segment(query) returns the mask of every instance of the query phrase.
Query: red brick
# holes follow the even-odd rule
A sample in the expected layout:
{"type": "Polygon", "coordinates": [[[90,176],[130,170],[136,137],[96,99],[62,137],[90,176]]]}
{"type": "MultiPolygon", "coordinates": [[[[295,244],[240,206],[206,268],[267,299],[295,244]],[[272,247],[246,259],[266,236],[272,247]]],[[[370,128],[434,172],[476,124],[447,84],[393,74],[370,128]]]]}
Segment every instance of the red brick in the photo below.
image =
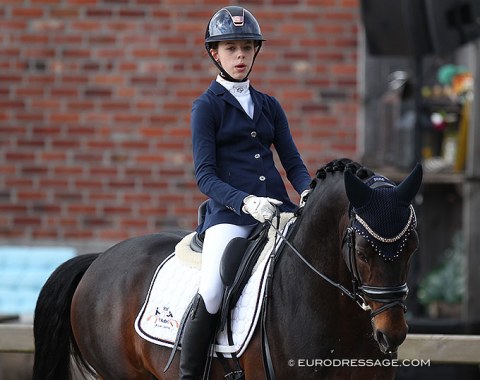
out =
{"type": "Polygon", "coordinates": [[[61,100],[59,99],[32,99],[30,103],[31,107],[31,108],[36,109],[42,109],[40,110],[51,109],[57,110],[60,108],[61,100]]]}
{"type": "Polygon", "coordinates": [[[60,162],[64,162],[67,158],[67,153],[64,151],[42,151],[39,156],[41,160],[46,161],[53,162],[57,161],[60,162]]]}
{"type": "Polygon", "coordinates": [[[97,209],[95,205],[77,204],[70,204],[68,207],[68,213],[73,214],[95,214],[97,209]]]}
{"type": "Polygon", "coordinates": [[[56,97],[62,97],[60,98],[66,97],[77,98],[79,94],[79,90],[77,87],[65,86],[53,86],[50,91],[50,95],[56,97]]]}
{"type": "Polygon", "coordinates": [[[104,182],[100,179],[76,179],[73,181],[75,189],[93,189],[97,190],[102,188],[104,182]]]}
{"type": "Polygon", "coordinates": [[[47,4],[45,5],[59,4],[60,2],[60,0],[31,0],[32,4],[40,4],[38,5],[47,4]]]}
{"type": "Polygon", "coordinates": [[[46,165],[42,165],[38,164],[40,165],[28,165],[22,166],[20,170],[23,175],[28,175],[26,176],[35,175],[40,175],[42,176],[47,174],[48,172],[48,168],[46,165]]]}
{"type": "Polygon", "coordinates": [[[111,88],[91,87],[86,89],[84,93],[86,97],[111,97],[112,93],[112,89],[111,88]]]}
{"type": "Polygon", "coordinates": [[[46,32],[50,31],[57,32],[64,29],[65,25],[66,24],[62,21],[58,19],[35,19],[31,24],[32,30],[40,32],[46,32]]]}
{"type": "Polygon", "coordinates": [[[13,152],[6,152],[5,154],[5,158],[9,161],[33,161],[35,157],[35,153],[33,152],[28,152],[17,151],[13,152]]]}
{"type": "Polygon", "coordinates": [[[65,0],[65,3],[68,4],[72,4],[81,6],[86,5],[93,5],[97,3],[97,0],[65,0]]]}
{"type": "Polygon", "coordinates": [[[101,85],[121,85],[125,83],[125,77],[121,75],[98,75],[94,77],[94,83],[101,85]]]}
{"type": "Polygon", "coordinates": [[[76,113],[63,114],[57,113],[53,113],[49,115],[48,121],[51,123],[57,124],[62,123],[78,123],[80,115],[76,113]]]}
{"type": "Polygon", "coordinates": [[[42,17],[44,13],[43,9],[40,7],[26,7],[24,8],[13,8],[11,11],[13,17],[39,18],[42,17]]]}
{"type": "Polygon", "coordinates": [[[116,229],[114,230],[101,230],[99,234],[99,238],[104,241],[120,241],[125,240],[130,236],[127,231],[123,230],[116,229]]]}
{"type": "Polygon", "coordinates": [[[30,178],[19,178],[15,177],[13,178],[8,178],[5,180],[5,184],[8,188],[12,188],[21,189],[26,188],[31,189],[33,186],[33,180],[30,178]]]}
{"type": "Polygon", "coordinates": [[[24,30],[26,29],[27,21],[16,19],[10,20],[6,20],[3,16],[1,20],[0,18],[0,30],[4,31],[15,30],[24,30]]]}
{"type": "Polygon", "coordinates": [[[123,195],[123,198],[125,202],[137,204],[142,203],[148,203],[152,202],[152,198],[153,198],[151,194],[143,193],[127,193],[123,195]]]}
{"type": "Polygon", "coordinates": [[[9,74],[11,75],[4,73],[1,74],[0,75],[0,84],[5,83],[17,83],[21,82],[23,76],[15,74],[9,74]]]}
{"type": "Polygon", "coordinates": [[[143,18],[145,15],[145,11],[144,11],[141,9],[134,9],[136,10],[130,9],[121,9],[118,11],[118,15],[122,17],[128,17],[139,18],[143,18]]]}
{"type": "Polygon", "coordinates": [[[121,214],[127,214],[131,213],[131,207],[127,206],[105,206],[104,208],[103,206],[103,211],[106,215],[121,214]]]}
{"type": "Polygon", "coordinates": [[[119,123],[126,123],[131,124],[140,123],[143,119],[144,118],[140,115],[136,114],[126,114],[118,113],[113,117],[114,122],[119,123]]]}
{"type": "MultiPolygon", "coordinates": [[[[204,199],[193,178],[190,127],[191,102],[204,91],[217,73],[203,47],[203,36],[206,23],[213,10],[225,5],[217,0],[200,0],[194,3],[186,0],[34,0],[27,2],[9,0],[0,11],[0,140],[0,170],[2,183],[10,190],[0,194],[0,201],[11,202],[12,194],[19,193],[29,206],[23,210],[0,212],[0,221],[7,221],[9,226],[0,227],[0,238],[82,240],[117,240],[139,233],[173,226],[194,227],[196,223],[196,207],[204,199]],[[15,226],[13,214],[41,219],[39,225],[15,226]],[[68,211],[71,204],[96,206],[70,216],[68,211]],[[112,217],[104,214],[105,207],[111,207],[112,217]],[[49,196],[41,200],[43,190],[49,196]]],[[[350,155],[354,149],[356,117],[359,107],[357,67],[358,0],[277,0],[261,3],[249,0],[246,4],[253,7],[267,40],[251,76],[253,86],[277,97],[287,111],[294,135],[308,164],[314,167],[330,158],[350,155]]]]}
{"type": "Polygon", "coordinates": [[[74,30],[92,32],[97,32],[103,28],[103,26],[101,22],[88,20],[84,20],[78,21],[79,20],[75,21],[70,24],[73,31],[74,30]]]}
{"type": "Polygon", "coordinates": [[[131,229],[137,229],[146,230],[148,227],[148,221],[144,219],[124,219],[120,221],[120,226],[123,231],[124,228],[131,229]]]}
{"type": "Polygon", "coordinates": [[[32,231],[32,236],[34,239],[43,240],[55,240],[59,238],[60,237],[58,231],[55,229],[47,229],[37,228],[32,231]]]}
{"type": "Polygon", "coordinates": [[[54,171],[54,174],[62,176],[74,176],[82,174],[84,170],[82,166],[56,166],[53,171],[54,171]]]}
{"type": "Polygon", "coordinates": [[[113,192],[100,192],[96,191],[98,192],[92,192],[89,196],[89,201],[96,203],[98,202],[109,201],[116,201],[118,197],[116,193],[112,191],[113,192]]]}
{"type": "Polygon", "coordinates": [[[93,217],[84,217],[82,223],[83,227],[106,227],[106,226],[110,227],[112,224],[112,219],[110,218],[99,217],[95,217],[91,216],[93,217]]]}
{"type": "Polygon", "coordinates": [[[79,18],[80,13],[80,9],[78,7],[66,8],[62,7],[62,8],[55,7],[50,10],[50,16],[55,19],[56,18],[62,19],[62,20],[70,18],[75,18],[75,19],[79,18]]]}
{"type": "Polygon", "coordinates": [[[47,188],[60,189],[64,189],[68,187],[69,185],[69,180],[64,178],[41,178],[39,181],[39,187],[47,189],[47,188]]]}
{"type": "Polygon", "coordinates": [[[51,146],[54,148],[61,149],[70,149],[78,147],[80,145],[80,141],[79,140],[65,139],[55,139],[51,142],[51,146]]]}
{"type": "Polygon", "coordinates": [[[89,17],[108,17],[113,15],[113,13],[112,9],[102,8],[88,8],[86,11],[86,16],[89,17]]]}
{"type": "Polygon", "coordinates": [[[73,240],[77,239],[82,240],[87,240],[85,239],[91,240],[94,235],[92,230],[80,230],[74,229],[76,230],[71,230],[67,231],[64,233],[64,237],[68,239],[73,239],[73,240]]]}
{"type": "Polygon", "coordinates": [[[38,216],[14,216],[13,221],[15,225],[19,227],[26,226],[37,226],[41,224],[41,218],[38,216]]]}
{"type": "Polygon", "coordinates": [[[0,202],[0,214],[5,215],[8,213],[13,214],[19,214],[27,212],[27,206],[24,204],[20,204],[6,203],[0,202]]]}

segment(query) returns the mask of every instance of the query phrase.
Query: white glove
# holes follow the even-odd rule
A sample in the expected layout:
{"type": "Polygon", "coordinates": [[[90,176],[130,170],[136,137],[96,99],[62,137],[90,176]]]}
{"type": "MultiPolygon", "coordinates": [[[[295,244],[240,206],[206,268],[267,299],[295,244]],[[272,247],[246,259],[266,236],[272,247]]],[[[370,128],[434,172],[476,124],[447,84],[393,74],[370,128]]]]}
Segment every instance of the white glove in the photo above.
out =
{"type": "Polygon", "coordinates": [[[306,189],[301,193],[299,205],[300,208],[305,206],[306,200],[308,195],[311,191],[313,189],[306,189]]]}
{"type": "Polygon", "coordinates": [[[249,195],[243,200],[244,204],[242,208],[242,212],[249,214],[259,222],[263,223],[267,220],[271,219],[276,212],[275,205],[280,205],[284,202],[271,198],[265,197],[258,197],[253,195],[249,195]]]}

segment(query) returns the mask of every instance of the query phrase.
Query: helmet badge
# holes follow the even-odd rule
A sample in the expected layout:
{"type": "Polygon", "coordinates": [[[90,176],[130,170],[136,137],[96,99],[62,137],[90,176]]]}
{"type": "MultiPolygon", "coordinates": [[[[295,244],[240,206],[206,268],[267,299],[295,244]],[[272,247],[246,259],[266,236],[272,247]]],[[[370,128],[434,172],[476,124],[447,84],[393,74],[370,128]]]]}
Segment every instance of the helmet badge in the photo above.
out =
{"type": "Polygon", "coordinates": [[[234,24],[234,25],[238,27],[243,26],[244,22],[244,17],[243,15],[241,16],[232,16],[232,20],[234,24]]]}

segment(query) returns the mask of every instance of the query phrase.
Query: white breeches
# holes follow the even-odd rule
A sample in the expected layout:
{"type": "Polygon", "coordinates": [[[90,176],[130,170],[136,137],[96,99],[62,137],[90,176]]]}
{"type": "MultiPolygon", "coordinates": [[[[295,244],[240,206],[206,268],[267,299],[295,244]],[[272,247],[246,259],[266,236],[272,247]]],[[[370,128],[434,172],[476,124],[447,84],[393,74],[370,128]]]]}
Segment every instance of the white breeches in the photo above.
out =
{"type": "Polygon", "coordinates": [[[247,238],[254,226],[240,226],[229,224],[219,224],[206,229],[203,247],[201,273],[199,289],[199,293],[202,297],[205,303],[207,311],[212,314],[217,313],[220,307],[224,290],[224,286],[221,280],[219,268],[222,255],[227,244],[235,237],[242,237],[247,238]]]}

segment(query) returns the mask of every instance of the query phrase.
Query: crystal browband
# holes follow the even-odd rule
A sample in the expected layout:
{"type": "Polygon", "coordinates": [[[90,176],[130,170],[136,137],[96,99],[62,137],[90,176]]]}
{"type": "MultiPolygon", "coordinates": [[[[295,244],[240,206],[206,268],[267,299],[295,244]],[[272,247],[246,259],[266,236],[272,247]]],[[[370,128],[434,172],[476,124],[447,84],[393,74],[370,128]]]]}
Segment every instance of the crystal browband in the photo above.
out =
{"type": "Polygon", "coordinates": [[[412,205],[410,205],[410,215],[408,220],[406,224],[399,234],[394,237],[390,238],[386,238],[379,235],[357,214],[355,216],[356,220],[364,227],[369,234],[377,240],[384,243],[392,243],[397,241],[401,239],[411,226],[412,222],[416,220],[415,213],[414,209],[412,205]]]}

